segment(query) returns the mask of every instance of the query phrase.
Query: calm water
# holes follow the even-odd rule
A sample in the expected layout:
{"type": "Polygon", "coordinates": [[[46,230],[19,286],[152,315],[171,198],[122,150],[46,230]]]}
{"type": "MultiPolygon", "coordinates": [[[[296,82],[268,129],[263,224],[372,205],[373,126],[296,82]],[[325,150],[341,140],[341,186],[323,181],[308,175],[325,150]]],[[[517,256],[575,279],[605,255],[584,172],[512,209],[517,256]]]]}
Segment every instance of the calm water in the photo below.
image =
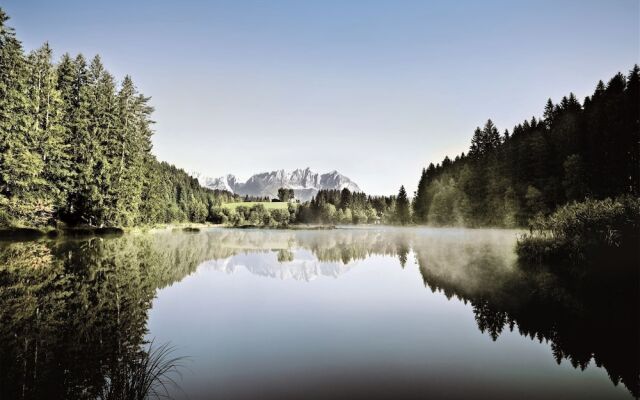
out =
{"type": "Polygon", "coordinates": [[[59,241],[0,242],[0,399],[122,398],[137,378],[151,340],[153,349],[166,343],[174,348],[169,357],[179,357],[181,377],[169,373],[181,386],[167,385],[172,397],[193,399],[428,398],[628,399],[639,395],[640,351],[638,288],[637,277],[603,277],[590,282],[560,277],[543,270],[526,272],[517,265],[514,249],[517,231],[410,228],[348,228],[329,231],[243,230],[212,229],[198,233],[166,232],[113,238],[59,241]]]}

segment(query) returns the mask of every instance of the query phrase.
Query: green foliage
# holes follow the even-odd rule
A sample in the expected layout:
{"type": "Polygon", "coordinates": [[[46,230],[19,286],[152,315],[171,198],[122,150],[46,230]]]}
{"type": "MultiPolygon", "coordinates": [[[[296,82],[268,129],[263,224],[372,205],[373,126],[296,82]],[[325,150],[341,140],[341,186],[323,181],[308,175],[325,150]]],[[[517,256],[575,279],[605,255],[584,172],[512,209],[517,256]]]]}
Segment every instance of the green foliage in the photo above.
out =
{"type": "Polygon", "coordinates": [[[395,215],[397,222],[403,225],[409,223],[411,218],[410,211],[410,205],[405,188],[401,185],[398,195],[396,199],[396,204],[395,215]]]}
{"type": "Polygon", "coordinates": [[[277,193],[278,199],[282,202],[287,202],[294,199],[294,193],[293,189],[281,188],[279,188],[277,193]]]}
{"type": "Polygon", "coordinates": [[[520,258],[528,262],[569,261],[574,266],[592,263],[609,257],[607,264],[617,264],[611,256],[615,255],[617,262],[622,257],[636,262],[635,268],[640,257],[637,246],[640,241],[640,198],[625,196],[617,199],[594,200],[590,199],[580,203],[574,203],[563,206],[547,217],[540,216],[532,222],[531,233],[523,236],[518,242],[517,251],[520,258]]]}
{"type": "Polygon", "coordinates": [[[461,210],[462,206],[459,202],[461,195],[457,187],[456,181],[452,178],[446,181],[442,180],[438,180],[430,189],[432,193],[432,199],[427,218],[427,223],[435,225],[445,225],[453,223],[456,224],[463,219],[461,210]]]}
{"type": "MultiPolygon", "coordinates": [[[[6,25],[8,17],[0,8],[0,195],[3,199],[0,203],[4,214],[13,217],[23,202],[29,202],[34,209],[37,205],[30,199],[32,192],[41,192],[45,182],[42,176],[44,168],[44,161],[37,151],[40,140],[33,128],[35,123],[31,108],[32,102],[29,96],[29,87],[30,69],[22,49],[21,43],[17,40],[14,30],[6,25]]],[[[42,210],[47,212],[48,208],[45,204],[42,210]]]]}
{"type": "Polygon", "coordinates": [[[292,204],[284,203],[254,202],[248,202],[246,203],[237,203],[231,208],[227,204],[215,208],[212,213],[212,222],[225,224],[236,227],[276,227],[280,228],[289,226],[290,223],[294,222],[297,210],[296,206],[292,204]],[[278,207],[270,206],[273,205],[279,205],[278,207]]]}
{"type": "Polygon", "coordinates": [[[256,202],[251,201],[246,203],[245,201],[239,202],[231,202],[222,204],[222,207],[232,209],[242,206],[243,207],[252,207],[256,205],[261,205],[265,208],[270,210],[273,209],[286,210],[290,207],[296,207],[296,205],[283,202],[270,202],[272,201],[256,202]]]}

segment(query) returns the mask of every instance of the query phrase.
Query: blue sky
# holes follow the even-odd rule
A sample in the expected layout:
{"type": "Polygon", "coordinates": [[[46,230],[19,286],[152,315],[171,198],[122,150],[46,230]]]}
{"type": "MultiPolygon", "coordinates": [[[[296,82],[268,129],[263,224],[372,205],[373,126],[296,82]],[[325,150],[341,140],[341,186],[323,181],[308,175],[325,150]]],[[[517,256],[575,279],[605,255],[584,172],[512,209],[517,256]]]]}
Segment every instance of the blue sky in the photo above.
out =
{"type": "Polygon", "coordinates": [[[640,0],[472,1],[195,1],[132,0],[88,1],[1,0],[27,51],[49,41],[57,57],[64,52],[83,53],[89,58],[98,52],[109,70],[119,79],[128,73],[155,107],[154,154],[187,170],[217,176],[232,172],[244,179],[257,171],[310,167],[318,171],[340,170],[369,193],[392,194],[402,183],[413,192],[422,167],[467,150],[474,128],[491,117],[502,130],[541,112],[547,97],[556,100],[572,91],[581,99],[592,92],[596,82],[640,63],[640,0]]]}

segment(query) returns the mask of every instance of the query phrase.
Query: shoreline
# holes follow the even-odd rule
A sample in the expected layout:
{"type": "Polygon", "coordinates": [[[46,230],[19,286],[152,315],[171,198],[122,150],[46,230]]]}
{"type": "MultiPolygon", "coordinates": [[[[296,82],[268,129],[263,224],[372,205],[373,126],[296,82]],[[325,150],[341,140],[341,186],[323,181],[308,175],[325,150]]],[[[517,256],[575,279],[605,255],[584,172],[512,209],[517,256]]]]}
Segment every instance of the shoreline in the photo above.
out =
{"type": "Polygon", "coordinates": [[[128,227],[96,227],[86,226],[57,228],[53,227],[36,228],[30,227],[0,227],[0,241],[49,239],[66,238],[107,237],[120,236],[126,234],[140,234],[170,231],[175,232],[185,232],[196,233],[206,229],[216,228],[233,229],[288,230],[333,230],[347,227],[352,228],[391,227],[396,228],[473,229],[494,229],[517,230],[525,232],[525,228],[517,227],[497,227],[493,226],[487,227],[439,226],[417,224],[399,225],[375,224],[346,224],[342,225],[330,224],[291,224],[283,226],[242,225],[236,226],[224,224],[202,223],[177,223],[173,224],[159,224],[128,227]]]}
{"type": "Polygon", "coordinates": [[[162,232],[166,231],[196,233],[204,229],[218,228],[233,229],[266,229],[289,230],[329,230],[336,229],[336,225],[308,224],[296,224],[285,226],[266,226],[250,225],[234,226],[222,224],[200,223],[178,223],[174,224],[158,224],[146,226],[124,227],[92,227],[88,226],[55,228],[55,227],[34,228],[32,227],[6,227],[0,228],[0,241],[29,240],[66,238],[111,237],[121,236],[125,234],[140,234],[162,232]]]}

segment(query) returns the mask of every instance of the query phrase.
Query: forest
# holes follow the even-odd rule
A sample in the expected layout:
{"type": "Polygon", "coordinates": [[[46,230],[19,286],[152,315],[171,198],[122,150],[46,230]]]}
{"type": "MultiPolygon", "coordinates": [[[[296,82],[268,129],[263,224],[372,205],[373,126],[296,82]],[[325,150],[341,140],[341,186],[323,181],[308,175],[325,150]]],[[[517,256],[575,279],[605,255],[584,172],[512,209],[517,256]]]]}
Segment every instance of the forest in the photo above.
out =
{"type": "Polygon", "coordinates": [[[445,159],[436,165],[432,163],[423,171],[412,203],[414,222],[422,224],[509,227],[526,226],[532,217],[549,214],[563,204],[590,199],[600,200],[625,195],[638,197],[640,189],[640,69],[636,64],[626,76],[619,72],[606,83],[599,81],[594,92],[581,103],[572,92],[557,104],[548,99],[542,117],[525,120],[510,131],[506,130],[501,134],[491,119],[475,130],[468,153],[445,159]]]}
{"type": "Polygon", "coordinates": [[[137,91],[131,77],[127,76],[119,82],[106,70],[98,55],[89,61],[81,54],[74,57],[65,53],[57,64],[52,62],[52,49],[46,44],[26,55],[13,29],[7,25],[8,17],[0,8],[0,227],[42,227],[55,225],[128,226],[143,224],[181,222],[204,222],[215,205],[240,199],[228,192],[208,190],[200,186],[197,180],[182,170],[155,158],[151,152],[152,125],[150,99],[137,91]]]}

